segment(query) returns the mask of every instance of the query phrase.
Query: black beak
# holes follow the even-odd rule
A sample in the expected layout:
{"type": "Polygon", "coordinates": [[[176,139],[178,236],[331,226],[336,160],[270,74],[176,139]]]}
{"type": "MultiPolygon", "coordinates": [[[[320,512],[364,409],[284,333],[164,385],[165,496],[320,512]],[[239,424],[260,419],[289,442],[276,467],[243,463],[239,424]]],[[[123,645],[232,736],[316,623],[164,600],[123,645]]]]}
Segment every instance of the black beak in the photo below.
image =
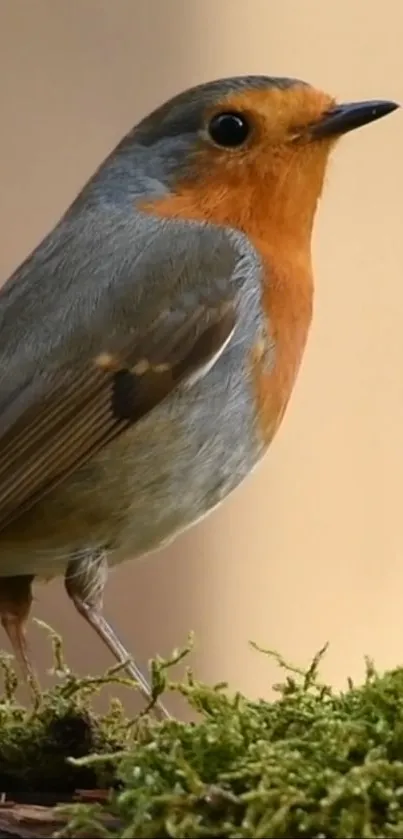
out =
{"type": "Polygon", "coordinates": [[[366,101],[340,104],[329,111],[316,123],[309,127],[308,131],[312,139],[335,137],[342,135],[383,117],[397,109],[399,106],[396,102],[381,100],[374,100],[372,101],[366,101]]]}

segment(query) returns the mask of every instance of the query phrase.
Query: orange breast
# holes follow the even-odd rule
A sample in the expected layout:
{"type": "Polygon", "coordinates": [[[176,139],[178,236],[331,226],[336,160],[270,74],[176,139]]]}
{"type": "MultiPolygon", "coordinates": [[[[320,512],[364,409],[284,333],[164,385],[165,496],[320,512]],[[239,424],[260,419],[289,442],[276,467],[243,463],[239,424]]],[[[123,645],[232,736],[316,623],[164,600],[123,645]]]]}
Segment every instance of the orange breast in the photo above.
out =
{"type": "Polygon", "coordinates": [[[275,357],[272,369],[268,371],[263,358],[261,345],[257,341],[251,355],[251,368],[256,398],[258,416],[262,435],[266,444],[270,442],[279,426],[290,398],[303,355],[311,321],[313,293],[312,274],[309,253],[298,253],[286,248],[279,248],[277,239],[276,247],[271,247],[260,242],[256,245],[262,256],[265,269],[265,280],[262,285],[262,307],[269,332],[273,339],[275,357]]]}

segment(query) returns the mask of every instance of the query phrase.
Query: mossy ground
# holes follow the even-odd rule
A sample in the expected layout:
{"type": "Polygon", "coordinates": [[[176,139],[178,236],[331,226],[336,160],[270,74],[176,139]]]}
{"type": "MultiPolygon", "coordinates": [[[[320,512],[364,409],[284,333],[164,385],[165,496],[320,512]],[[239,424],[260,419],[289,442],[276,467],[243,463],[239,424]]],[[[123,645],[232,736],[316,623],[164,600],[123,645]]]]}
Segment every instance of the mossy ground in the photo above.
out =
{"type": "Polygon", "coordinates": [[[403,837],[403,668],[380,675],[369,662],[364,683],[358,687],[348,682],[345,691],[339,694],[320,681],[318,670],[322,653],[317,656],[307,672],[289,666],[276,655],[278,665],[284,669],[286,679],[278,686],[275,701],[252,701],[239,694],[231,695],[224,685],[211,687],[197,682],[189,670],[182,684],[168,682],[170,662],[154,661],[151,669],[156,695],[166,688],[179,691],[199,714],[197,723],[156,722],[150,713],[127,721],[120,703],[114,702],[108,714],[98,717],[91,709],[93,694],[104,682],[122,681],[116,668],[100,679],[78,679],[64,670],[59,639],[53,636],[56,667],[63,674],[57,686],[44,695],[35,711],[20,708],[14,697],[16,681],[9,664],[1,660],[6,677],[6,695],[0,706],[0,791],[16,788],[53,790],[62,794],[79,787],[110,786],[112,790],[108,805],[67,805],[69,824],[59,836],[140,837],[314,837],[320,839],[329,837],[403,837]],[[117,819],[108,827],[104,820],[105,809],[117,819]]]}

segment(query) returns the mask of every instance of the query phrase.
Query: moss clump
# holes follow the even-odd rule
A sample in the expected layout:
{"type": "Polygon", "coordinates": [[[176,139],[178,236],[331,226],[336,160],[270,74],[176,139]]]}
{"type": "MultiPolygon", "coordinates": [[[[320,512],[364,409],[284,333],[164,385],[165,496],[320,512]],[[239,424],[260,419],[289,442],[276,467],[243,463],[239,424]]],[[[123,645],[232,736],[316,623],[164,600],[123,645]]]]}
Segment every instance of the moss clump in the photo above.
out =
{"type": "Polygon", "coordinates": [[[114,767],[107,764],[106,755],[115,753],[117,749],[126,748],[134,740],[120,702],[112,702],[108,713],[103,716],[96,715],[91,708],[94,695],[106,683],[127,681],[119,677],[117,666],[112,668],[101,678],[80,678],[69,672],[63,659],[61,639],[48,628],[52,636],[55,674],[60,677],[58,683],[50,690],[38,696],[35,708],[27,708],[19,704],[16,698],[18,679],[9,656],[0,655],[0,667],[3,673],[4,690],[0,700],[0,793],[11,798],[33,800],[59,797],[59,801],[70,797],[77,788],[92,788],[100,782],[114,783],[114,767]],[[104,756],[105,763],[100,767],[75,766],[69,759],[84,757],[98,752],[104,756]]]}
{"type": "MultiPolygon", "coordinates": [[[[185,695],[193,708],[200,712],[201,720],[196,725],[170,721],[159,725],[146,718],[137,727],[135,744],[115,757],[116,776],[122,787],[111,795],[108,812],[116,818],[115,826],[106,828],[100,807],[72,806],[66,836],[142,837],[279,837],[352,837],[403,837],[403,669],[380,675],[368,661],[365,683],[357,687],[348,682],[346,691],[340,694],[320,682],[317,669],[323,650],[306,673],[290,667],[277,657],[278,663],[287,669],[286,682],[277,686],[278,698],[273,702],[251,701],[242,695],[229,696],[222,686],[212,688],[197,682],[189,672],[185,683],[170,686],[185,695]]],[[[102,755],[90,759],[89,764],[102,763],[102,755]]]]}
{"type": "MultiPolygon", "coordinates": [[[[368,661],[363,685],[348,683],[345,692],[337,693],[320,681],[318,670],[323,650],[306,672],[289,666],[276,655],[277,663],[287,671],[283,683],[276,686],[277,696],[273,701],[252,701],[240,694],[230,695],[224,685],[210,687],[196,681],[190,670],[182,683],[167,682],[170,662],[156,661],[151,665],[155,696],[166,688],[179,691],[199,714],[197,723],[156,722],[149,713],[127,722],[119,705],[103,718],[96,717],[87,705],[94,685],[65,673],[62,683],[45,697],[37,711],[32,744],[26,731],[22,738],[20,728],[12,729],[23,712],[9,701],[6,720],[0,732],[0,760],[3,770],[8,761],[6,744],[21,749],[36,749],[36,766],[18,771],[29,772],[32,783],[45,776],[40,762],[47,749],[44,738],[62,718],[62,729],[53,742],[61,777],[68,778],[73,786],[89,786],[88,779],[105,779],[106,771],[112,790],[106,806],[75,804],[63,808],[69,822],[58,836],[135,837],[263,837],[352,837],[403,837],[403,668],[380,675],[368,661]],[[63,739],[66,716],[83,713],[88,738],[63,739]],[[79,742],[83,751],[72,760],[67,759],[79,742]],[[78,781],[77,772],[87,772],[86,782],[78,781]]],[[[101,682],[119,678],[111,671],[101,682]]]]}

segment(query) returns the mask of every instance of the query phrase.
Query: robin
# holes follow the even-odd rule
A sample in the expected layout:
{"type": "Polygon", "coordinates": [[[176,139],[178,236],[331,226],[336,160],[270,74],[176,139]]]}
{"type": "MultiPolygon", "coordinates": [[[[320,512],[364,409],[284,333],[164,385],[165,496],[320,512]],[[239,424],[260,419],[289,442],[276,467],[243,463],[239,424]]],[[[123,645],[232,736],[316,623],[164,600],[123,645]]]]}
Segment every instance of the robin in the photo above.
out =
{"type": "MultiPolygon", "coordinates": [[[[284,416],[301,362],[311,322],[313,292],[311,234],[330,152],[341,135],[386,115],[399,106],[390,100],[337,104],[333,97],[295,79],[248,76],[218,80],[187,90],[161,106],[128,133],[90,179],[58,223],[7,281],[0,292],[0,618],[27,680],[34,677],[25,635],[34,577],[48,579],[64,573],[66,591],[80,613],[120,661],[129,655],[102,613],[102,597],[109,566],[152,552],[214,509],[247,477],[264,455],[284,416]]],[[[133,660],[126,665],[148,698],[150,685],[133,660]]]]}

